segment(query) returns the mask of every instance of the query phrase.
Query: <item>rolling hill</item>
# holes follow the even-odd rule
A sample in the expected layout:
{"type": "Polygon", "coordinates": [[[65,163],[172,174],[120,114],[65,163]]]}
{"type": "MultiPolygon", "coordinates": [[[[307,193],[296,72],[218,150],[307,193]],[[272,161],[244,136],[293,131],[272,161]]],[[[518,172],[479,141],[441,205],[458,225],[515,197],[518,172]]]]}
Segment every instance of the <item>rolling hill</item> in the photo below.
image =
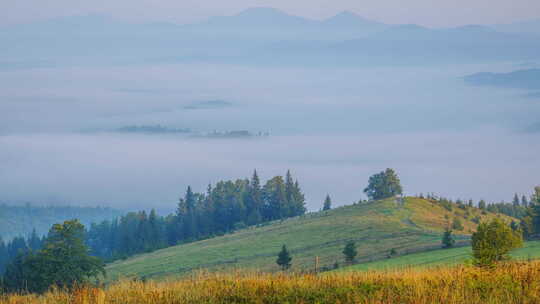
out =
{"type": "Polygon", "coordinates": [[[313,213],[298,217],[240,230],[234,233],[192,243],[175,246],[112,263],[107,266],[108,279],[112,280],[124,277],[140,277],[157,279],[185,275],[200,268],[212,271],[228,271],[240,268],[244,270],[277,271],[278,267],[275,263],[276,255],[282,245],[286,244],[293,256],[293,270],[305,270],[314,268],[315,257],[319,257],[320,267],[330,267],[336,262],[343,263],[342,248],[347,241],[354,240],[358,246],[359,260],[365,262],[384,259],[391,249],[395,249],[399,255],[439,248],[442,231],[455,218],[461,219],[463,230],[456,233],[458,243],[465,244],[476,227],[475,221],[484,220],[498,216],[511,220],[506,216],[482,211],[476,208],[459,209],[457,205],[444,205],[435,201],[411,197],[406,197],[402,203],[393,198],[369,203],[341,207],[330,211],[313,213]]]}

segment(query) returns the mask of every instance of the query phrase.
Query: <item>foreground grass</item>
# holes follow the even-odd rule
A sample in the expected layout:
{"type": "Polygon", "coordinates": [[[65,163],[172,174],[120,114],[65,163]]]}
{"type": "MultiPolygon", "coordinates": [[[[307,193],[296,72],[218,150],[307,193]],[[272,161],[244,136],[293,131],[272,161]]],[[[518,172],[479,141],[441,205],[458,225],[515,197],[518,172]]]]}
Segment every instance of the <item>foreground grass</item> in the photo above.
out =
{"type": "Polygon", "coordinates": [[[505,264],[493,269],[482,269],[461,266],[424,270],[405,270],[390,272],[376,271],[356,272],[328,275],[280,275],[262,274],[240,275],[210,275],[170,282],[141,282],[125,281],[111,286],[105,290],[92,288],[84,289],[71,293],[53,291],[41,296],[32,295],[22,296],[13,295],[0,298],[0,304],[43,304],[48,303],[69,304],[103,304],[114,303],[123,304],[222,303],[411,303],[419,304],[428,303],[540,303],[540,262],[516,262],[505,264]]]}
{"type": "MultiPolygon", "coordinates": [[[[440,266],[449,266],[466,263],[472,257],[472,251],[470,246],[465,247],[449,249],[441,249],[417,253],[371,262],[364,263],[338,269],[334,272],[360,271],[375,270],[396,270],[402,268],[418,268],[440,266]]],[[[531,241],[525,243],[524,247],[512,251],[511,255],[515,260],[540,259],[540,241],[531,241]]]]}

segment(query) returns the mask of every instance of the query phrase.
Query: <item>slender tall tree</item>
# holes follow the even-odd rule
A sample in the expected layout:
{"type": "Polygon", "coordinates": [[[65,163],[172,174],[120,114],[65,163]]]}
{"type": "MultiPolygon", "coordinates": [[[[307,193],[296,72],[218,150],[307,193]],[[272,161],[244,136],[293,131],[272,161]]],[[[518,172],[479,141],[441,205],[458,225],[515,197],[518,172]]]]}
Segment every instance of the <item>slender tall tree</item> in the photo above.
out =
{"type": "Polygon", "coordinates": [[[291,266],[292,257],[291,257],[289,252],[287,249],[286,245],[283,245],[281,250],[278,255],[278,257],[276,261],[277,265],[279,265],[283,271],[284,271],[290,268],[291,266]]]}
{"type": "Polygon", "coordinates": [[[350,264],[352,264],[354,261],[358,253],[356,247],[356,245],[354,241],[349,241],[345,246],[342,252],[344,254],[346,262],[350,264]]]}
{"type": "Polygon", "coordinates": [[[332,204],[330,196],[327,193],[327,195],[324,202],[323,207],[323,211],[326,211],[331,209],[331,206],[332,204]]]}

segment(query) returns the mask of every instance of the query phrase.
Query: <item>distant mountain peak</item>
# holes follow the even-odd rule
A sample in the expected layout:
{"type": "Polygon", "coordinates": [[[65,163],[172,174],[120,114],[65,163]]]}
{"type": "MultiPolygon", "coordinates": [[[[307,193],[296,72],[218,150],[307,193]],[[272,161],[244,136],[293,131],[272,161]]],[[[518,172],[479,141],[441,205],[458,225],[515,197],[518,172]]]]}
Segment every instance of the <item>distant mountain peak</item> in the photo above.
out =
{"type": "Polygon", "coordinates": [[[323,21],[324,24],[334,26],[350,27],[367,26],[373,26],[382,25],[381,23],[366,19],[355,13],[347,10],[345,10],[323,21]]]}

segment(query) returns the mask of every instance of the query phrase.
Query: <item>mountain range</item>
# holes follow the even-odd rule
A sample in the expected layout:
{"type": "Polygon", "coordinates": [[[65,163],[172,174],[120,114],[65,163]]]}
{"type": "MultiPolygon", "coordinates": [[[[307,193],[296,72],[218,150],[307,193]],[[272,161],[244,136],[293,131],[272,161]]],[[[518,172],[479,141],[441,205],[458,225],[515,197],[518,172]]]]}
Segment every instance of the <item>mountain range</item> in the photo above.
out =
{"type": "Polygon", "coordinates": [[[0,68],[17,68],[39,64],[55,66],[69,64],[133,64],[163,62],[200,62],[246,64],[320,65],[351,64],[363,65],[400,64],[437,64],[504,61],[536,61],[540,56],[540,39],[534,33],[535,21],[515,28],[523,28],[523,32],[516,33],[509,25],[499,31],[497,26],[470,25],[452,28],[434,29],[411,24],[407,25],[390,25],[366,19],[347,10],[325,20],[314,20],[288,14],[274,8],[251,8],[232,16],[217,16],[196,24],[182,25],[167,23],[131,24],[100,15],[63,17],[29,24],[0,28],[0,36],[6,44],[0,50],[0,68]]]}

